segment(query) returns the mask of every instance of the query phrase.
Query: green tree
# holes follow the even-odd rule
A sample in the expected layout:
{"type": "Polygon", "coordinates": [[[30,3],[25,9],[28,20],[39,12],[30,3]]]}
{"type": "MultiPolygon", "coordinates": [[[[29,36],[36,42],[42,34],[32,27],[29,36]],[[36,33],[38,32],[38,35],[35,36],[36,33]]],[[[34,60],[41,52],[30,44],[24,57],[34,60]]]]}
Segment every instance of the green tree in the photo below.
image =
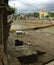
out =
{"type": "Polygon", "coordinates": [[[54,12],[48,12],[50,17],[54,17],[54,12]]]}
{"type": "Polygon", "coordinates": [[[16,10],[16,8],[9,6],[8,6],[7,10],[10,11],[6,14],[10,15],[8,14],[14,14],[16,10]]]}
{"type": "Polygon", "coordinates": [[[30,13],[27,14],[28,18],[29,17],[33,15],[30,13]]]}
{"type": "Polygon", "coordinates": [[[39,13],[38,12],[34,12],[36,13],[33,13],[34,18],[35,17],[39,17],[39,13]]]}

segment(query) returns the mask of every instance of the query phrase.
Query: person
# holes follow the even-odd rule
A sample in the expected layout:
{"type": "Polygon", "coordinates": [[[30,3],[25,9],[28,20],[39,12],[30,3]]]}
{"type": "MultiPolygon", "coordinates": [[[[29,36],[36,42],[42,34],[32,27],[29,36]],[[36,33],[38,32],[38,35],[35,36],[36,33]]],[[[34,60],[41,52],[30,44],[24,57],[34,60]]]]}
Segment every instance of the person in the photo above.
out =
{"type": "Polygon", "coordinates": [[[30,45],[31,45],[31,41],[28,41],[27,44],[30,45]]]}

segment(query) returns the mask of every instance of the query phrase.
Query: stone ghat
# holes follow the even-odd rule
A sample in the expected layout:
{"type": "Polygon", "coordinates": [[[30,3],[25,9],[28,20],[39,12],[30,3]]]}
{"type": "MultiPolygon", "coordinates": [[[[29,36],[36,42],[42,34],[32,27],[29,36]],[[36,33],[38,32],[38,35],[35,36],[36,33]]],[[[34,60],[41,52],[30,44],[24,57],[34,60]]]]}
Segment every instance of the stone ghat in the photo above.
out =
{"type": "Polygon", "coordinates": [[[40,51],[40,55],[42,52],[46,52],[44,50],[39,47],[32,45],[28,46],[30,45],[23,45],[21,46],[16,46],[13,48],[9,48],[8,52],[10,55],[13,51],[14,56],[16,57],[20,57],[33,55],[38,55],[40,51]]]}

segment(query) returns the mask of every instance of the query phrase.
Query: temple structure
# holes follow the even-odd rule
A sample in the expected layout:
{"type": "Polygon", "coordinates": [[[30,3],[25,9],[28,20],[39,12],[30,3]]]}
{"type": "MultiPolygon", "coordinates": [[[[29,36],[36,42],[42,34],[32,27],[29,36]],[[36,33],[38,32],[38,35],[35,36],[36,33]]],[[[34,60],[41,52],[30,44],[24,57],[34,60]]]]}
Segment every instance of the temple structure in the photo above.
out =
{"type": "Polygon", "coordinates": [[[39,14],[39,18],[41,19],[45,19],[45,18],[48,14],[44,9],[40,9],[39,14]]]}

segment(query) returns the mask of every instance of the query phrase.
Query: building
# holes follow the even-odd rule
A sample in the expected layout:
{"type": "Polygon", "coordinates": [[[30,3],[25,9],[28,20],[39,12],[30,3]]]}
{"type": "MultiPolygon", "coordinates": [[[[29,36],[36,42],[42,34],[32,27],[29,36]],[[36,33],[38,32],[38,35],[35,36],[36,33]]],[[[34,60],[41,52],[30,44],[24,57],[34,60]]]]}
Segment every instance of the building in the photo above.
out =
{"type": "Polygon", "coordinates": [[[48,14],[44,9],[41,9],[39,12],[39,17],[40,19],[44,19],[48,14]]]}
{"type": "Polygon", "coordinates": [[[27,18],[25,14],[22,13],[18,16],[20,16],[20,20],[26,20],[26,18],[27,18]]]}

